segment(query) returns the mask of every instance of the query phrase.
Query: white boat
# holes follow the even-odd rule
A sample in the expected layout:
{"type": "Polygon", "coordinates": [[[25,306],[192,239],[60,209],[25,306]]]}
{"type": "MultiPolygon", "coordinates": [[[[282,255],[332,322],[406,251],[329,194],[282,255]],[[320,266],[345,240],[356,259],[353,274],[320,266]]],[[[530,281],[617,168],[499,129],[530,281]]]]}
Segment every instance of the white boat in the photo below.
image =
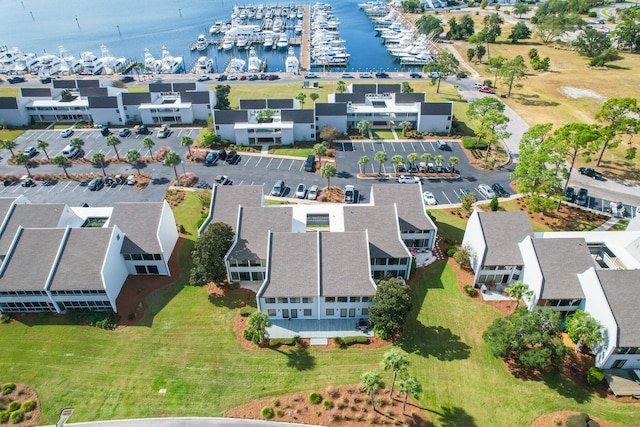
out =
{"type": "Polygon", "coordinates": [[[62,62],[60,70],[60,74],[65,75],[69,75],[77,73],[81,70],[82,62],[77,58],[71,55],[67,55],[67,51],[65,50],[63,46],[59,46],[59,56],[62,62]]]}
{"type": "Polygon", "coordinates": [[[235,42],[235,46],[239,49],[245,49],[248,42],[246,37],[243,35],[238,35],[235,42]]]}
{"type": "Polygon", "coordinates": [[[294,49],[291,45],[288,50],[288,55],[285,61],[285,71],[289,73],[298,74],[300,73],[299,64],[300,64],[298,59],[295,55],[294,49]]]}
{"type": "Polygon", "coordinates": [[[205,74],[213,73],[214,67],[214,60],[205,56],[200,56],[196,62],[192,71],[192,73],[200,75],[205,74]]]}
{"type": "Polygon", "coordinates": [[[287,48],[288,44],[288,38],[286,34],[287,33],[280,33],[276,45],[279,49],[283,49],[287,48]]]}
{"type": "MultiPolygon", "coordinates": [[[[37,58],[37,72],[39,76],[51,76],[55,75],[59,73],[62,65],[62,62],[59,57],[55,55],[47,54],[37,58]]],[[[22,60],[16,60],[16,67],[20,64],[22,60]]],[[[22,71],[15,67],[15,71],[22,71]]]]}
{"type": "Polygon", "coordinates": [[[303,30],[303,26],[302,21],[298,20],[296,24],[294,30],[296,34],[301,34],[303,30]]]}
{"type": "Polygon", "coordinates": [[[81,52],[82,70],[81,74],[86,75],[96,75],[100,74],[103,70],[104,66],[101,60],[95,55],[91,51],[87,51],[82,53],[81,52]]]}
{"type": "Polygon", "coordinates": [[[256,73],[261,71],[263,61],[259,58],[257,56],[254,48],[252,46],[249,51],[248,65],[247,70],[250,73],[256,73]]]}
{"type": "Polygon", "coordinates": [[[144,65],[146,70],[153,73],[157,73],[161,72],[162,66],[162,61],[155,58],[146,47],[144,50],[144,65]]]}
{"type": "Polygon", "coordinates": [[[197,38],[196,43],[196,50],[201,51],[203,51],[207,49],[209,45],[209,43],[204,34],[200,34],[197,38]]]}
{"type": "Polygon", "coordinates": [[[170,53],[166,46],[162,46],[162,56],[161,60],[162,62],[161,73],[168,74],[175,74],[180,73],[184,71],[184,62],[183,57],[179,56],[174,58],[170,53]]]}
{"type": "Polygon", "coordinates": [[[263,35],[264,39],[263,44],[264,49],[267,50],[272,49],[275,36],[273,32],[271,31],[264,31],[263,35]]]}
{"type": "Polygon", "coordinates": [[[220,21],[216,21],[214,24],[213,23],[209,29],[209,32],[212,36],[220,33],[224,25],[225,25],[224,22],[220,21]]]}
{"type": "Polygon", "coordinates": [[[120,71],[124,66],[126,62],[126,58],[122,57],[114,57],[110,52],[107,47],[103,44],[101,47],[101,60],[103,64],[104,69],[104,73],[109,75],[114,74],[120,71]]]}
{"type": "Polygon", "coordinates": [[[246,63],[247,62],[243,60],[238,58],[232,58],[229,62],[229,64],[227,68],[228,73],[233,74],[235,74],[243,72],[246,63]]]}

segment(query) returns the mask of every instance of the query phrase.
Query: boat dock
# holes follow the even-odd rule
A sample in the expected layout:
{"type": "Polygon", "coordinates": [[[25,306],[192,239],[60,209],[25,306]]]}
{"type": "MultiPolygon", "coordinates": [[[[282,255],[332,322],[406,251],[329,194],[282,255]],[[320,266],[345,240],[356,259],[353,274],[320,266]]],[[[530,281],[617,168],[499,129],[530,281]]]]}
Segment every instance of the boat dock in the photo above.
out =
{"type": "Polygon", "coordinates": [[[306,71],[310,70],[311,65],[310,54],[310,21],[311,17],[310,10],[310,6],[304,6],[305,13],[304,14],[303,28],[301,40],[300,59],[300,69],[306,71]]]}

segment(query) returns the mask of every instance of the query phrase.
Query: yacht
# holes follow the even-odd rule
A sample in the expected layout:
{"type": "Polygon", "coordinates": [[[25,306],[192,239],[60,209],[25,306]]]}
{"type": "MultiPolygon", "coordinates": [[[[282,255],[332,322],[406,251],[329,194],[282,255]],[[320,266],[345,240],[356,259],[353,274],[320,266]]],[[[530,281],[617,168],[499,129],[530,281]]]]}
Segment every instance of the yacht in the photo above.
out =
{"type": "MultiPolygon", "coordinates": [[[[37,67],[37,72],[39,76],[51,76],[55,75],[59,73],[62,65],[62,62],[59,57],[55,55],[47,54],[37,58],[37,66],[34,65],[34,72],[37,67]]],[[[15,71],[23,71],[22,69],[18,69],[19,63],[25,66],[27,65],[22,63],[22,60],[18,59],[16,63],[15,71]]]]}
{"type": "Polygon", "coordinates": [[[209,45],[209,43],[204,34],[200,34],[197,38],[196,43],[196,50],[201,51],[203,51],[207,49],[209,45]]]}
{"type": "Polygon", "coordinates": [[[223,37],[222,47],[225,51],[230,50],[233,48],[234,44],[234,37],[230,32],[226,32],[224,39],[223,37]]]}
{"type": "Polygon", "coordinates": [[[250,73],[257,73],[261,71],[263,61],[258,57],[257,57],[255,49],[252,46],[249,50],[248,66],[247,71],[250,73]]]}
{"type": "Polygon", "coordinates": [[[103,62],[95,55],[91,52],[88,51],[81,53],[82,66],[82,70],[81,74],[86,75],[96,75],[101,74],[104,68],[103,62]]]}
{"type": "Polygon", "coordinates": [[[103,64],[105,74],[114,74],[118,72],[125,66],[126,62],[126,58],[122,57],[114,57],[105,45],[101,45],[101,60],[103,64]]]}
{"type": "Polygon", "coordinates": [[[279,49],[286,49],[288,45],[288,38],[286,34],[287,33],[282,32],[284,33],[280,33],[276,45],[279,49]]]}
{"type": "Polygon", "coordinates": [[[295,54],[293,46],[290,46],[288,50],[288,55],[285,61],[285,71],[289,73],[298,74],[299,74],[300,70],[299,69],[299,61],[295,54]]]}
{"type": "Polygon", "coordinates": [[[71,55],[68,55],[66,49],[61,45],[59,48],[59,56],[62,62],[60,70],[60,74],[65,75],[69,75],[78,73],[81,69],[82,63],[79,59],[71,55]]]}
{"type": "Polygon", "coordinates": [[[244,35],[240,34],[241,35],[238,35],[235,42],[235,46],[239,49],[241,50],[246,48],[248,41],[246,37],[244,35]]]}
{"type": "Polygon", "coordinates": [[[170,53],[166,46],[162,46],[162,59],[161,57],[162,64],[161,73],[168,74],[175,74],[180,73],[184,71],[184,62],[183,57],[179,56],[174,58],[170,53]]]}
{"type": "Polygon", "coordinates": [[[195,74],[201,75],[204,74],[209,74],[214,72],[214,60],[205,56],[200,56],[197,61],[192,71],[195,74]]]}
{"type": "Polygon", "coordinates": [[[153,73],[160,72],[162,67],[162,61],[155,58],[146,47],[144,50],[144,63],[145,69],[153,73]]]}
{"type": "Polygon", "coordinates": [[[223,21],[217,21],[209,28],[209,32],[211,36],[218,34],[222,31],[223,26],[225,25],[223,21]]]}
{"type": "Polygon", "coordinates": [[[263,35],[264,37],[263,46],[265,50],[267,50],[272,49],[275,36],[273,32],[271,31],[264,31],[263,35]]]}
{"type": "Polygon", "coordinates": [[[232,58],[229,62],[227,69],[228,73],[233,74],[235,74],[243,72],[246,61],[243,60],[238,58],[232,58]]]}

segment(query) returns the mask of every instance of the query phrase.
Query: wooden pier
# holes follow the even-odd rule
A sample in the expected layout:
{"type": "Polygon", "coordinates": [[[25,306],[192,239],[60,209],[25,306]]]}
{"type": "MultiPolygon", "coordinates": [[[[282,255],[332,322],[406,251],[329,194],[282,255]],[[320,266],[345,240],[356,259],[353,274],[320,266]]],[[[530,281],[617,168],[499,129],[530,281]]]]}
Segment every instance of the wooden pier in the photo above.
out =
{"type": "Polygon", "coordinates": [[[311,36],[310,31],[310,23],[311,17],[310,6],[304,6],[305,11],[304,16],[303,29],[301,38],[300,49],[300,70],[309,71],[311,67],[310,54],[310,40],[311,36]]]}

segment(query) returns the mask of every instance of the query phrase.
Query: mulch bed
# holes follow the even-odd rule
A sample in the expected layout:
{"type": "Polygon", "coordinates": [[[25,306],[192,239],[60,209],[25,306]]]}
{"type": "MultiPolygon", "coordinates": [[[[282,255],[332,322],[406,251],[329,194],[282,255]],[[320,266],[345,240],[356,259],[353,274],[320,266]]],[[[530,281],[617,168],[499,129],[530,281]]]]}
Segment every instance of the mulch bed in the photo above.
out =
{"type": "Polygon", "coordinates": [[[37,426],[42,413],[40,401],[36,392],[31,386],[23,384],[16,384],[16,388],[10,393],[6,395],[0,395],[0,406],[7,408],[10,402],[16,401],[22,404],[26,401],[31,400],[36,401],[36,406],[34,410],[25,413],[25,418],[22,422],[14,424],[7,423],[7,425],[22,427],[26,427],[37,426]]]}

